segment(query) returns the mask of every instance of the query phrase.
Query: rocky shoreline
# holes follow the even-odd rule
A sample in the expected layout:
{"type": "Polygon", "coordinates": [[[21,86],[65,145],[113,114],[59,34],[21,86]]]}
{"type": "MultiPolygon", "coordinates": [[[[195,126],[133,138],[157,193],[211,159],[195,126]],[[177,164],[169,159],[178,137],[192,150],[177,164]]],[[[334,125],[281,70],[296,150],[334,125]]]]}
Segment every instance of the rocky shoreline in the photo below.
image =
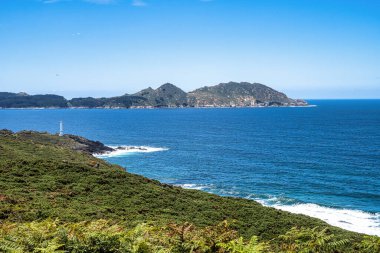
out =
{"type": "Polygon", "coordinates": [[[109,147],[98,141],[93,141],[83,137],[70,134],[65,134],[62,136],[57,135],[52,135],[46,132],[28,131],[24,131],[14,132],[10,130],[4,129],[0,131],[0,136],[13,136],[21,139],[28,140],[34,143],[46,144],[47,143],[55,144],[55,145],[69,148],[72,150],[81,152],[93,155],[94,154],[103,154],[108,152],[112,152],[118,150],[113,148],[109,147]]]}

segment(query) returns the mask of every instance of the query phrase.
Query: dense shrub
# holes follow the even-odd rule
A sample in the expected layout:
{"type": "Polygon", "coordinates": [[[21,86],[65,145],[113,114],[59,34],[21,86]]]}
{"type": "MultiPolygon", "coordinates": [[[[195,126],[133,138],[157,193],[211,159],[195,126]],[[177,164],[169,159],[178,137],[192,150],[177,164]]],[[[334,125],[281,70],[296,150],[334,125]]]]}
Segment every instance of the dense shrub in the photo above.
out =
{"type": "MultiPolygon", "coordinates": [[[[93,253],[97,252],[108,253],[114,252],[127,253],[151,253],[155,252],[168,253],[241,253],[290,252],[310,253],[315,252],[324,253],[337,252],[345,252],[345,245],[350,241],[336,239],[334,234],[329,233],[327,228],[322,229],[316,228],[311,229],[305,228],[293,228],[285,234],[271,241],[263,241],[254,236],[250,240],[246,240],[230,227],[226,221],[214,226],[199,228],[189,223],[179,224],[171,224],[162,227],[145,224],[140,224],[131,229],[125,227],[106,220],[99,220],[90,222],[70,223],[63,223],[57,220],[47,220],[38,222],[22,223],[7,223],[0,225],[0,252],[60,252],[93,253]],[[281,244],[275,244],[276,239],[281,244]]],[[[375,237],[366,237],[357,247],[367,250],[361,252],[378,252],[379,244],[375,237]]]]}

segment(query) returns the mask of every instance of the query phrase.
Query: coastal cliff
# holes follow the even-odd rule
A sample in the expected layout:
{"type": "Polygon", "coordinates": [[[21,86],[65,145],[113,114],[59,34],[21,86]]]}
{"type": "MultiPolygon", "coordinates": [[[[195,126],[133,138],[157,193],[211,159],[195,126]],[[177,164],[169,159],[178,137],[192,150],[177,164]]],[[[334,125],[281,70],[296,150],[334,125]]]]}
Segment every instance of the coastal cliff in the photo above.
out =
{"type": "Polygon", "coordinates": [[[96,98],[90,97],[67,100],[61,96],[53,95],[29,95],[25,93],[17,93],[0,92],[0,108],[159,108],[168,107],[172,108],[181,107],[257,107],[280,106],[306,106],[307,102],[303,100],[289,98],[284,94],[262,84],[243,82],[239,83],[235,82],[223,83],[213,86],[207,86],[187,93],[174,85],[169,83],[164,84],[156,89],[150,87],[142,90],[134,94],[125,94],[121,96],[106,98],[96,98]]]}

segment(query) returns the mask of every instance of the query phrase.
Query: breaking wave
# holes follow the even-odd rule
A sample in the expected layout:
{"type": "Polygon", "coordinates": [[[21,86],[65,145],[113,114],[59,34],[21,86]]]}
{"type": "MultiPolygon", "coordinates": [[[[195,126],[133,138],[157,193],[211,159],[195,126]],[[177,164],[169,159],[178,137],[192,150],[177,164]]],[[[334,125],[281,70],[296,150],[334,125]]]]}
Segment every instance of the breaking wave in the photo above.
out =
{"type": "Polygon", "coordinates": [[[120,157],[135,153],[148,153],[166,151],[170,149],[166,148],[159,147],[141,146],[126,146],[122,145],[124,146],[109,146],[109,147],[114,149],[114,151],[108,152],[101,154],[94,154],[95,157],[102,158],[116,157],[120,157]]]}
{"type": "MultiPolygon", "coordinates": [[[[271,207],[285,211],[298,214],[302,214],[320,219],[333,226],[339,227],[347,230],[367,234],[380,236],[380,213],[373,213],[350,209],[342,209],[323,206],[312,203],[301,203],[294,199],[282,196],[256,195],[252,194],[247,196],[246,198],[254,200],[265,206],[271,207]]],[[[211,184],[194,184],[189,183],[185,184],[177,184],[175,185],[187,189],[195,189],[226,196],[231,196],[238,197],[242,195],[238,192],[233,190],[219,189],[211,184]]]]}
{"type": "Polygon", "coordinates": [[[299,205],[281,206],[282,205],[272,206],[275,208],[287,211],[294,213],[303,214],[321,219],[330,224],[344,229],[361,233],[380,236],[380,213],[370,213],[358,210],[344,209],[338,209],[327,207],[320,206],[316,204],[297,204],[299,205]]]}
{"type": "Polygon", "coordinates": [[[260,199],[252,198],[263,205],[286,211],[293,213],[306,215],[320,219],[331,225],[352,231],[371,235],[375,235],[380,236],[380,213],[371,213],[358,210],[348,209],[341,209],[316,205],[318,204],[308,203],[283,204],[280,198],[274,197],[269,199],[260,199]]]}
{"type": "Polygon", "coordinates": [[[205,185],[199,184],[175,184],[175,186],[181,187],[185,189],[189,189],[202,190],[206,191],[210,190],[213,186],[214,185],[209,185],[203,184],[205,185]]]}

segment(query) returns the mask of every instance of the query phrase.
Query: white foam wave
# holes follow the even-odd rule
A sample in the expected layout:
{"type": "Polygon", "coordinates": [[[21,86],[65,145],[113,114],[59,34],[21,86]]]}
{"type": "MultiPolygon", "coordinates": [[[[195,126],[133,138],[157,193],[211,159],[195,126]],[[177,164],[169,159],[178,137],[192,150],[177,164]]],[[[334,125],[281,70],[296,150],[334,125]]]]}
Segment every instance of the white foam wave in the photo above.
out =
{"type": "MultiPolygon", "coordinates": [[[[380,236],[380,213],[370,213],[359,210],[347,209],[343,209],[321,206],[317,204],[309,203],[296,203],[296,200],[284,197],[285,196],[273,196],[259,197],[256,195],[252,194],[245,197],[254,200],[265,206],[267,206],[297,214],[302,214],[320,219],[333,226],[339,227],[347,230],[370,235],[375,235],[380,236]]],[[[215,188],[213,185],[203,184],[175,184],[183,188],[190,189],[202,190],[215,193],[215,188]]],[[[218,190],[217,194],[227,195],[225,193],[230,193],[235,196],[234,192],[226,192],[218,190]]]]}
{"type": "Polygon", "coordinates": [[[175,186],[178,186],[183,188],[188,189],[203,190],[211,187],[213,185],[209,185],[193,184],[175,184],[175,186]]]}
{"type": "Polygon", "coordinates": [[[124,146],[108,146],[114,149],[114,151],[103,153],[105,154],[95,154],[93,155],[99,158],[119,157],[120,157],[135,153],[148,153],[166,151],[170,149],[166,148],[160,147],[140,146],[126,146],[122,145],[124,146]]]}
{"type": "Polygon", "coordinates": [[[276,204],[273,205],[269,204],[267,200],[261,200],[255,199],[260,203],[266,206],[274,207],[274,208],[294,213],[307,215],[313,217],[318,218],[326,222],[331,225],[352,231],[371,235],[375,235],[380,236],[380,213],[371,213],[358,210],[344,209],[340,209],[328,207],[321,206],[316,204],[309,203],[288,205],[276,204]]]}

